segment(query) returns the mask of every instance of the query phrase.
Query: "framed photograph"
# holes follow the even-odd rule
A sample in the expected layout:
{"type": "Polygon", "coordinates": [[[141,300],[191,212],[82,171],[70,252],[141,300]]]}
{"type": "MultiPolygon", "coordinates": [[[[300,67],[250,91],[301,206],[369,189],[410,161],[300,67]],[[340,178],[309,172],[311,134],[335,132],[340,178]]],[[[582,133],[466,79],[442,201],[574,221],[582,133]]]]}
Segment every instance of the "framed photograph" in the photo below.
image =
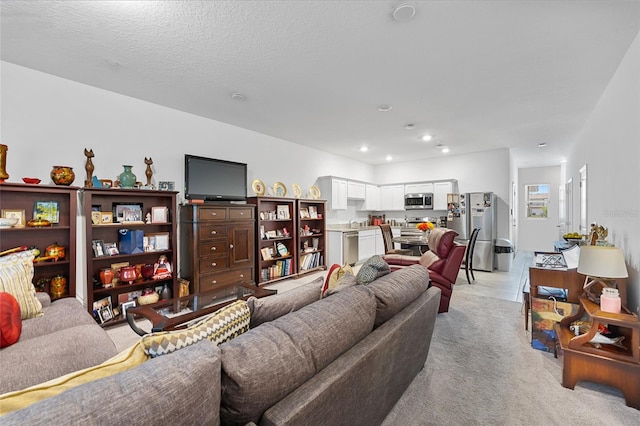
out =
{"type": "Polygon", "coordinates": [[[262,260],[271,260],[273,257],[273,248],[271,247],[265,247],[261,249],[262,260]]]}
{"type": "Polygon", "coordinates": [[[113,213],[111,212],[100,212],[100,223],[103,224],[109,224],[113,223],[113,213]]]}
{"type": "Polygon", "coordinates": [[[95,257],[100,257],[107,256],[108,254],[105,247],[103,240],[94,240],[92,241],[92,245],[94,256],[95,257]]]}
{"type": "Polygon", "coordinates": [[[92,205],[91,207],[91,211],[94,212],[101,212],[102,210],[101,206],[99,205],[92,205]]]}
{"type": "Polygon", "coordinates": [[[151,223],[167,223],[168,221],[168,208],[166,207],[152,207],[151,210],[151,223]]]}
{"type": "Polygon", "coordinates": [[[109,316],[109,313],[111,313],[111,318],[113,318],[112,311],[111,312],[112,307],[111,296],[108,296],[93,302],[92,310],[93,310],[94,317],[98,322],[103,323],[109,319],[104,320],[109,316]]]}
{"type": "Polygon", "coordinates": [[[99,211],[91,211],[91,218],[92,224],[97,225],[101,224],[102,223],[101,212],[99,211]]]}
{"type": "Polygon", "coordinates": [[[158,185],[158,189],[161,191],[173,191],[175,187],[175,182],[173,181],[160,181],[158,185]]]}
{"type": "Polygon", "coordinates": [[[99,309],[98,313],[99,319],[101,324],[113,319],[114,317],[113,311],[111,306],[106,306],[99,309]]]}
{"type": "Polygon", "coordinates": [[[125,212],[127,212],[126,216],[129,221],[142,221],[142,213],[143,203],[112,203],[112,213],[116,223],[125,222],[125,212]]]}
{"type": "Polygon", "coordinates": [[[310,206],[308,207],[309,217],[312,219],[316,219],[318,218],[317,214],[317,210],[316,206],[310,206]]]}
{"type": "Polygon", "coordinates": [[[134,300],[130,301],[128,301],[121,304],[120,307],[121,312],[123,317],[126,317],[126,313],[127,309],[131,308],[136,307],[136,301],[134,300]]]}
{"type": "Polygon", "coordinates": [[[36,201],[34,204],[34,213],[33,215],[34,219],[42,219],[47,220],[52,223],[59,223],[59,203],[56,201],[36,201]]]}
{"type": "Polygon", "coordinates": [[[278,205],[277,208],[277,219],[288,219],[290,218],[289,207],[288,205],[278,205]]]}
{"type": "Polygon", "coordinates": [[[119,253],[119,251],[116,243],[115,242],[113,243],[104,243],[106,252],[109,256],[118,255],[119,253]]]}
{"type": "Polygon", "coordinates": [[[2,209],[1,213],[3,218],[17,218],[18,222],[13,226],[15,227],[24,227],[26,224],[26,217],[25,210],[2,209]]]}
{"type": "Polygon", "coordinates": [[[309,212],[310,211],[306,208],[302,208],[299,210],[300,218],[303,219],[307,219],[310,217],[309,212]]]}
{"type": "Polygon", "coordinates": [[[149,243],[150,246],[153,246],[155,251],[169,250],[169,232],[163,232],[161,233],[147,234],[150,238],[149,243]]]}

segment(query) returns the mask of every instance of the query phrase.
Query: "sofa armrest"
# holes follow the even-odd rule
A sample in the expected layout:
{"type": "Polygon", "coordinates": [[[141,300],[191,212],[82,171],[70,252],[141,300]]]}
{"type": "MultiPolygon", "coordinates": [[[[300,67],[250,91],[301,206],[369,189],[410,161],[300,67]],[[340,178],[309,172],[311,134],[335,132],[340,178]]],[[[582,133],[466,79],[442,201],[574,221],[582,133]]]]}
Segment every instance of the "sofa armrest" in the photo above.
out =
{"type": "Polygon", "coordinates": [[[464,255],[466,248],[464,245],[456,244],[450,251],[443,268],[440,274],[449,281],[453,284],[455,284],[461,265],[464,255]]]}
{"type": "Polygon", "coordinates": [[[51,299],[48,293],[44,292],[36,292],[36,297],[40,302],[43,308],[51,305],[51,299]]]}
{"type": "Polygon", "coordinates": [[[382,255],[383,258],[389,265],[406,266],[414,265],[419,263],[420,257],[416,256],[406,255],[392,254],[382,255]]]}

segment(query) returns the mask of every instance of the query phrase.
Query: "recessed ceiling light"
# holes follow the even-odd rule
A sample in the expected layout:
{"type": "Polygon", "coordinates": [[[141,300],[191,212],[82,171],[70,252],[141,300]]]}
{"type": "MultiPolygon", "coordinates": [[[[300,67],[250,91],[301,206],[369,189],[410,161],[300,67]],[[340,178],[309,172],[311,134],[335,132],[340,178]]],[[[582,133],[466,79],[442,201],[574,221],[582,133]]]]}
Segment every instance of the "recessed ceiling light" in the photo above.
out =
{"type": "Polygon", "coordinates": [[[368,147],[366,146],[362,146],[360,149],[361,152],[366,152],[368,151],[368,147]]]}
{"type": "Polygon", "coordinates": [[[444,153],[448,153],[450,151],[449,148],[445,148],[447,147],[443,148],[442,148],[441,152],[444,153]]]}
{"type": "Polygon", "coordinates": [[[392,156],[391,155],[387,155],[386,158],[387,161],[391,161],[392,160],[392,156]]]}
{"type": "Polygon", "coordinates": [[[378,106],[378,111],[385,112],[391,111],[392,107],[391,105],[383,104],[378,106]]]}
{"type": "Polygon", "coordinates": [[[434,136],[430,135],[427,134],[422,136],[422,140],[426,142],[426,141],[430,141],[433,137],[434,136]]]}
{"type": "Polygon", "coordinates": [[[414,6],[406,3],[398,6],[393,9],[391,13],[391,17],[397,22],[406,22],[412,19],[415,15],[416,11],[414,6]]]}
{"type": "Polygon", "coordinates": [[[407,124],[403,127],[407,130],[412,130],[416,128],[415,124],[410,123],[408,124],[407,124]]]}
{"type": "Polygon", "coordinates": [[[247,97],[243,94],[238,92],[234,92],[231,96],[232,99],[239,101],[246,101],[247,97]]]}
{"type": "Polygon", "coordinates": [[[539,142],[538,147],[546,147],[547,145],[547,143],[543,142],[541,143],[540,144],[539,142]]]}

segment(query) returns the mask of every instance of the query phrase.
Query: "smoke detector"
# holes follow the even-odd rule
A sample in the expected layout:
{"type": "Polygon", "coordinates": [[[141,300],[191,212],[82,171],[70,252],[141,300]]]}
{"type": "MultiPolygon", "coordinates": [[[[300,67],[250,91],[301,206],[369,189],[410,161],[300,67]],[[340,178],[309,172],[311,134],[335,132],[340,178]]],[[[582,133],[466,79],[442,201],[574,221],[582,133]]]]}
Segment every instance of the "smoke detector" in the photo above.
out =
{"type": "Polygon", "coordinates": [[[406,22],[411,20],[415,15],[416,11],[414,6],[410,4],[405,3],[396,7],[392,10],[391,15],[392,19],[397,22],[406,22]]]}

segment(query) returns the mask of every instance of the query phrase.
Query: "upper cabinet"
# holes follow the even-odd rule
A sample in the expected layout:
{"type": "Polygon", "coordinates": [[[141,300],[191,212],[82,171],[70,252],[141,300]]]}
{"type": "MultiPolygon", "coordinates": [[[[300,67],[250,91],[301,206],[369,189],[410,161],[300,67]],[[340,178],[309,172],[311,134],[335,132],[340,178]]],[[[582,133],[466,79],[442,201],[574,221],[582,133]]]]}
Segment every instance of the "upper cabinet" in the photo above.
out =
{"type": "Polygon", "coordinates": [[[325,177],[318,178],[318,185],[322,194],[325,195],[328,201],[328,209],[333,210],[347,210],[347,180],[327,176],[325,177]]]}
{"type": "Polygon", "coordinates": [[[365,184],[365,199],[361,206],[356,210],[363,211],[379,211],[381,206],[380,199],[380,187],[375,185],[365,184]]]}
{"type": "Polygon", "coordinates": [[[365,191],[365,184],[361,182],[347,181],[347,199],[354,199],[361,200],[365,199],[366,192],[365,191]]]}
{"type": "Polygon", "coordinates": [[[404,200],[405,190],[404,185],[390,185],[386,186],[380,186],[380,209],[384,211],[404,211],[404,200]]]}
{"type": "Polygon", "coordinates": [[[434,184],[430,182],[423,182],[421,183],[414,183],[405,185],[405,194],[431,193],[435,192],[434,191],[434,184]]]}
{"type": "Polygon", "coordinates": [[[433,184],[434,188],[433,195],[434,193],[433,202],[433,210],[447,210],[447,194],[453,193],[453,183],[450,181],[446,181],[444,182],[436,182],[433,184]]]}

